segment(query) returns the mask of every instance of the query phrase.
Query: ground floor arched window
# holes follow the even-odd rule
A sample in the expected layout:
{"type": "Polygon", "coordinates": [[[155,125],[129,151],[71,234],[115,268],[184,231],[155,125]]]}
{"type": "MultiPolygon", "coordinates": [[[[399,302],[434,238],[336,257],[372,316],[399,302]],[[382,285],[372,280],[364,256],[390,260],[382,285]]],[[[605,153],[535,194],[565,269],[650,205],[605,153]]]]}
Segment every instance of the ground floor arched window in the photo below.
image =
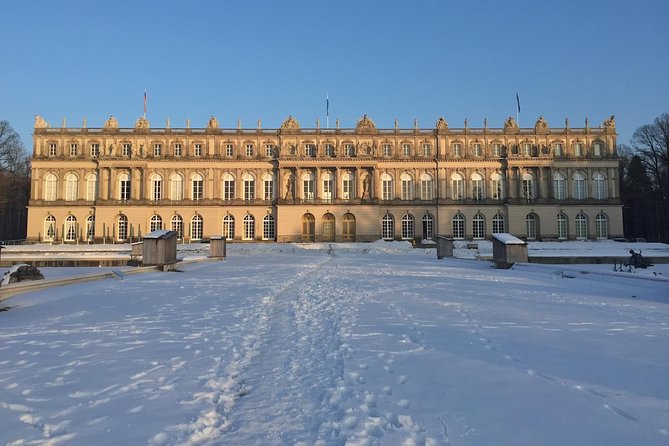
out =
{"type": "Polygon", "coordinates": [[[126,241],[128,238],[128,219],[126,215],[120,214],[117,220],[117,237],[116,237],[118,241],[126,241]]]}
{"type": "Polygon", "coordinates": [[[387,240],[394,240],[394,218],[392,214],[387,213],[382,220],[382,239],[387,240]]]}
{"type": "Polygon", "coordinates": [[[453,232],[453,238],[459,240],[463,240],[465,237],[465,218],[463,214],[459,213],[454,216],[452,220],[453,232]]]}
{"type": "Polygon", "coordinates": [[[184,235],[183,226],[184,228],[183,219],[180,215],[176,214],[172,217],[171,224],[171,230],[176,232],[177,234],[177,238],[182,240],[184,235]]]}
{"type": "Polygon", "coordinates": [[[583,213],[579,213],[575,218],[576,240],[586,240],[588,235],[587,226],[588,225],[587,218],[583,213]]]}
{"type": "Polygon", "coordinates": [[[405,214],[402,218],[401,224],[402,236],[402,240],[410,240],[414,238],[414,217],[409,214],[405,214]]]}
{"type": "Polygon", "coordinates": [[[227,215],[223,218],[222,231],[222,235],[227,239],[234,239],[235,225],[235,221],[233,215],[227,215]]]}
{"type": "Polygon", "coordinates": [[[253,240],[255,237],[255,219],[252,215],[248,214],[243,218],[243,240],[253,240]]]}
{"type": "Polygon", "coordinates": [[[197,214],[192,217],[191,221],[190,230],[190,240],[197,241],[202,240],[203,236],[203,219],[201,215],[197,214]]]}
{"type": "Polygon", "coordinates": [[[531,213],[526,215],[526,235],[528,240],[536,240],[538,231],[538,218],[535,214],[531,213]]]}
{"type": "Polygon", "coordinates": [[[56,238],[56,219],[53,215],[49,215],[45,218],[44,225],[44,241],[54,241],[56,238]]]}
{"type": "Polygon", "coordinates": [[[355,241],[356,231],[356,219],[354,215],[350,213],[345,213],[342,219],[343,223],[343,227],[342,236],[343,241],[347,241],[351,242],[355,241]]]}
{"type": "Polygon", "coordinates": [[[315,217],[310,213],[305,213],[302,218],[302,240],[308,242],[313,242],[315,239],[315,217]]]}
{"type": "Polygon", "coordinates": [[[77,237],[78,227],[76,217],[72,215],[68,215],[65,222],[65,230],[64,237],[65,241],[75,241],[77,237]]]}
{"type": "Polygon", "coordinates": [[[493,217],[492,226],[492,232],[495,233],[504,233],[505,231],[504,216],[499,213],[498,213],[493,217]]]}
{"type": "Polygon", "coordinates": [[[599,239],[608,239],[608,219],[606,215],[599,213],[595,218],[595,223],[596,237],[599,239]]]}
{"type": "Polygon", "coordinates": [[[474,217],[472,221],[472,228],[473,234],[472,232],[473,239],[485,239],[485,218],[481,213],[477,213],[474,217]]]}
{"type": "Polygon", "coordinates": [[[423,228],[422,235],[423,239],[430,240],[434,239],[434,217],[430,214],[425,214],[422,218],[422,230],[423,228]]]}
{"type": "Polygon", "coordinates": [[[276,238],[275,231],[275,218],[271,215],[266,215],[263,220],[263,240],[273,240],[276,238]]]}
{"type": "Polygon", "coordinates": [[[558,239],[562,240],[566,240],[568,237],[568,221],[567,216],[563,213],[559,213],[557,217],[557,225],[558,239]]]}
{"type": "Polygon", "coordinates": [[[162,230],[162,219],[159,215],[155,214],[151,217],[150,222],[150,232],[151,232],[158,230],[162,230]]]}

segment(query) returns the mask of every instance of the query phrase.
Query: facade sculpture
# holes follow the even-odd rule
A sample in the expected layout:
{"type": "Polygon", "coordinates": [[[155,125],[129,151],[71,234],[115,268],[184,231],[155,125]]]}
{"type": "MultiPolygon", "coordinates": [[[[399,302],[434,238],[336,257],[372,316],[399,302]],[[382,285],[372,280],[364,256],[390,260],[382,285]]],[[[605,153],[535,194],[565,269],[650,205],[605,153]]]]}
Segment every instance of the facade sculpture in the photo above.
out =
{"type": "Polygon", "coordinates": [[[35,116],[31,198],[29,206],[28,238],[35,241],[75,242],[126,242],[156,229],[174,229],[184,242],[197,242],[219,234],[238,241],[350,241],[434,239],[438,233],[458,239],[488,239],[495,232],[508,232],[528,240],[604,239],[623,236],[622,213],[619,195],[615,124],[613,115],[595,128],[551,128],[542,116],[532,128],[520,128],[513,118],[506,119],[502,128],[481,127],[451,128],[442,116],[433,127],[380,128],[365,114],[350,128],[314,128],[302,128],[294,116],[288,116],[277,129],[221,128],[213,115],[203,128],[151,128],[143,116],[130,128],[121,128],[113,115],[98,129],[51,128],[43,118],[35,116]]]}

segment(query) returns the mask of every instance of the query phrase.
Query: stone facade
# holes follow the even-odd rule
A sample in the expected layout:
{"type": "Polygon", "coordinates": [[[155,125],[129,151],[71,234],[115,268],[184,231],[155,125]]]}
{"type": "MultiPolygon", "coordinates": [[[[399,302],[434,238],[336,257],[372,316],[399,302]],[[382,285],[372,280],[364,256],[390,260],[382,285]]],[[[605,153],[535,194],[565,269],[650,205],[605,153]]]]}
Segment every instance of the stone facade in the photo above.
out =
{"type": "Polygon", "coordinates": [[[152,128],[144,116],[131,128],[122,128],[112,116],[99,128],[67,128],[53,128],[38,116],[35,121],[31,200],[29,205],[28,238],[35,241],[94,242],[117,242],[134,240],[155,229],[175,229],[186,243],[220,235],[236,240],[303,241],[431,240],[438,234],[460,239],[490,239],[492,232],[508,232],[527,240],[620,238],[623,234],[614,117],[597,127],[570,128],[568,122],[561,128],[551,128],[542,116],[532,128],[520,128],[512,117],[500,128],[472,128],[450,128],[442,117],[433,128],[407,128],[378,129],[371,119],[364,115],[353,128],[315,128],[304,128],[290,115],[278,129],[248,128],[224,129],[213,116],[204,128],[170,128],[152,128]]]}

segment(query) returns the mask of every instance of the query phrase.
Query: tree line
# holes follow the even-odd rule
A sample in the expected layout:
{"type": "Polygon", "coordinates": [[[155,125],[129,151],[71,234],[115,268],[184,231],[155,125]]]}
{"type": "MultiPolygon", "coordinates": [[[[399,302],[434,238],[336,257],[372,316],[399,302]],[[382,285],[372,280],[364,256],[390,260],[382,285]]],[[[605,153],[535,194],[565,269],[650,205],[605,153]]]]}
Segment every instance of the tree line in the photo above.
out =
{"type": "MultiPolygon", "coordinates": [[[[669,244],[669,113],[663,113],[651,123],[639,127],[634,133],[629,145],[619,145],[618,150],[620,158],[620,192],[623,209],[625,237],[629,239],[643,238],[649,241],[661,241],[669,244]]],[[[0,240],[25,239],[27,231],[27,210],[30,194],[30,159],[20,138],[8,121],[4,120],[0,122],[0,240]]]]}

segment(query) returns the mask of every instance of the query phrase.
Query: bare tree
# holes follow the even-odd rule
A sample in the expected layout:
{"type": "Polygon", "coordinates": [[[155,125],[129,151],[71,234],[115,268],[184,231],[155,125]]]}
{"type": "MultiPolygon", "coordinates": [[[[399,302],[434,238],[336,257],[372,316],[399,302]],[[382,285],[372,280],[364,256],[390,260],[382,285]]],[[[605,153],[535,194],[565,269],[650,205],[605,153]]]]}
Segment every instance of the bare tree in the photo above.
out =
{"type": "Polygon", "coordinates": [[[30,162],[19,136],[7,121],[0,121],[0,239],[16,239],[25,237],[26,225],[26,207],[28,203],[30,183],[30,162]]]}

